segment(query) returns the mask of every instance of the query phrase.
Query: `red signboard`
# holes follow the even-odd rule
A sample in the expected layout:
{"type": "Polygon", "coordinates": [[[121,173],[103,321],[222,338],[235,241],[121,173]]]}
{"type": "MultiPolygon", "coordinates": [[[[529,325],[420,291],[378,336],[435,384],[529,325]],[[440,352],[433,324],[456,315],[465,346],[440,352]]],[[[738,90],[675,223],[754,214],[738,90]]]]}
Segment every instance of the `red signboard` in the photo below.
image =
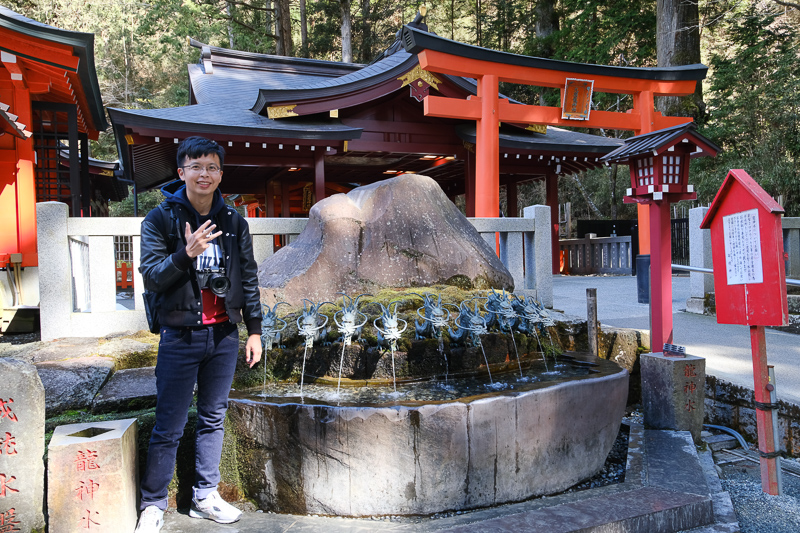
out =
{"type": "Polygon", "coordinates": [[[711,230],[712,251],[717,319],[718,323],[757,326],[779,326],[788,324],[788,313],[785,277],[785,262],[781,221],[782,207],[763,190],[743,169],[730,170],[700,227],[711,230]]]}

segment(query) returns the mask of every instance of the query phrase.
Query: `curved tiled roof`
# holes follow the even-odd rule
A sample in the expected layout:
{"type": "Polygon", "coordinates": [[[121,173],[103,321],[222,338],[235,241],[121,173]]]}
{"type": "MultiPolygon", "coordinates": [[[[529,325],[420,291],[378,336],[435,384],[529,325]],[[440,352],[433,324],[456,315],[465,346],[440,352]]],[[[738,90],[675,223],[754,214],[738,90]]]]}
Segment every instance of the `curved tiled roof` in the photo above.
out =
{"type": "Polygon", "coordinates": [[[704,80],[708,69],[705,65],[699,64],[671,67],[663,67],[651,68],[612,66],[572,62],[527,56],[493,50],[446,39],[431,33],[404,26],[402,34],[402,40],[406,51],[417,54],[425,50],[433,50],[462,57],[499,64],[505,64],[523,67],[562,71],[580,74],[650,80],[672,81],[687,80],[704,80]]]}
{"type": "Polygon", "coordinates": [[[339,77],[360,69],[365,65],[250,53],[207,46],[192,40],[192,45],[201,49],[201,59],[199,64],[188,65],[191,88],[196,101],[200,104],[236,100],[241,102],[242,107],[252,108],[258,99],[259,89],[280,89],[309,84],[311,80],[326,80],[339,77]]]}
{"type": "Polygon", "coordinates": [[[385,81],[393,79],[406,72],[417,63],[416,55],[403,51],[398,52],[376,63],[371,64],[359,70],[337,78],[331,78],[307,80],[305,84],[289,86],[279,89],[261,88],[257,102],[251,109],[256,112],[261,112],[272,103],[290,99],[295,101],[316,98],[324,98],[344,94],[349,94],[370,88],[385,81]]]}
{"type": "MultiPolygon", "coordinates": [[[[566,153],[592,153],[598,156],[604,155],[623,145],[624,140],[566,130],[548,125],[546,135],[511,127],[502,127],[500,131],[500,147],[510,149],[559,151],[566,153]]],[[[476,140],[476,127],[474,122],[460,125],[455,128],[457,134],[462,140],[474,144],[476,140]]]]}
{"type": "Polygon", "coordinates": [[[128,127],[144,126],[149,127],[159,127],[172,131],[203,133],[223,133],[231,135],[245,135],[255,137],[290,137],[298,139],[316,139],[347,140],[360,137],[362,129],[344,125],[336,119],[330,119],[325,121],[298,119],[290,121],[270,119],[238,106],[234,102],[224,104],[197,104],[183,107],[143,110],[129,110],[109,108],[109,114],[114,124],[123,124],[128,127]]]}
{"type": "MultiPolygon", "coordinates": [[[[73,47],[73,53],[80,59],[77,71],[89,107],[88,111],[94,125],[99,132],[105,130],[108,126],[103,108],[102,98],[97,77],[94,60],[94,34],[65,30],[47,25],[23,16],[0,5],[0,26],[27,36],[73,47]]],[[[31,60],[37,60],[33,56],[31,60]]]]}

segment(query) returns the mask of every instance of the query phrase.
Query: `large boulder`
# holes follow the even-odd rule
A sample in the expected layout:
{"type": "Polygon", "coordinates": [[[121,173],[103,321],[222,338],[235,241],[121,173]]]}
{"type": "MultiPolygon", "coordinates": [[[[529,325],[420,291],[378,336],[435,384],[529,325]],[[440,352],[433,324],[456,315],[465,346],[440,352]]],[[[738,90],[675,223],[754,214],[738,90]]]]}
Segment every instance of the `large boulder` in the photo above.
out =
{"type": "Polygon", "coordinates": [[[272,306],[277,300],[300,305],[303,298],[319,301],[335,299],[337,292],[345,292],[351,295],[375,291],[384,287],[428,286],[439,283],[461,284],[474,287],[513,290],[513,279],[495,253],[432,179],[421,175],[402,175],[327,198],[312,207],[307,226],[295,241],[264,261],[259,268],[258,276],[264,302],[272,306]]]}

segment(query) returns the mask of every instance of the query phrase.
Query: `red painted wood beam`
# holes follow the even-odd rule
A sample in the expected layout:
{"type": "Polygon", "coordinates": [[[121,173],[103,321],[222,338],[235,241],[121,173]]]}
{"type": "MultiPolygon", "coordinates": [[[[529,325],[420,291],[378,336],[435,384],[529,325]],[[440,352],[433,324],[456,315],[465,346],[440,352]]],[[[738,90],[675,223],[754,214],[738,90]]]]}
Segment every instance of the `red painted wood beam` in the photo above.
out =
{"type": "MultiPolygon", "coordinates": [[[[417,54],[421,68],[433,72],[474,78],[489,75],[496,76],[500,81],[544,87],[564,88],[567,78],[588,77],[584,75],[579,76],[570,72],[503,64],[462,57],[431,50],[425,50],[417,54]]],[[[666,95],[681,96],[692,94],[697,83],[693,80],[649,80],[602,75],[590,77],[594,80],[594,92],[602,92],[632,94],[643,91],[650,91],[658,96],[666,95]]]]}
{"type": "Polygon", "coordinates": [[[545,178],[546,205],[550,206],[550,219],[552,259],[552,274],[560,274],[560,254],[559,231],[559,208],[558,185],[558,175],[551,171],[545,178]]]}

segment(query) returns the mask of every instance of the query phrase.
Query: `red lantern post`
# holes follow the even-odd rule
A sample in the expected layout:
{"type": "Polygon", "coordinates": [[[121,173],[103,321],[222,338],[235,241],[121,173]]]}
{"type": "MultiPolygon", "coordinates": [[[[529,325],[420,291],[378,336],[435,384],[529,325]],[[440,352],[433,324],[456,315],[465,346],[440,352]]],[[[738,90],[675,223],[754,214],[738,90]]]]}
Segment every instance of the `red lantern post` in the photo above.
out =
{"type": "Polygon", "coordinates": [[[694,124],[690,123],[628,138],[623,146],[606,155],[603,159],[607,162],[626,163],[630,166],[631,185],[623,201],[627,203],[649,204],[651,272],[650,276],[651,292],[650,296],[651,314],[651,350],[658,352],[665,343],[672,343],[673,333],[671,267],[671,237],[670,204],[677,201],[697,198],[692,186],[688,183],[690,158],[702,156],[715,156],[719,148],[697,132],[694,124]]]}

